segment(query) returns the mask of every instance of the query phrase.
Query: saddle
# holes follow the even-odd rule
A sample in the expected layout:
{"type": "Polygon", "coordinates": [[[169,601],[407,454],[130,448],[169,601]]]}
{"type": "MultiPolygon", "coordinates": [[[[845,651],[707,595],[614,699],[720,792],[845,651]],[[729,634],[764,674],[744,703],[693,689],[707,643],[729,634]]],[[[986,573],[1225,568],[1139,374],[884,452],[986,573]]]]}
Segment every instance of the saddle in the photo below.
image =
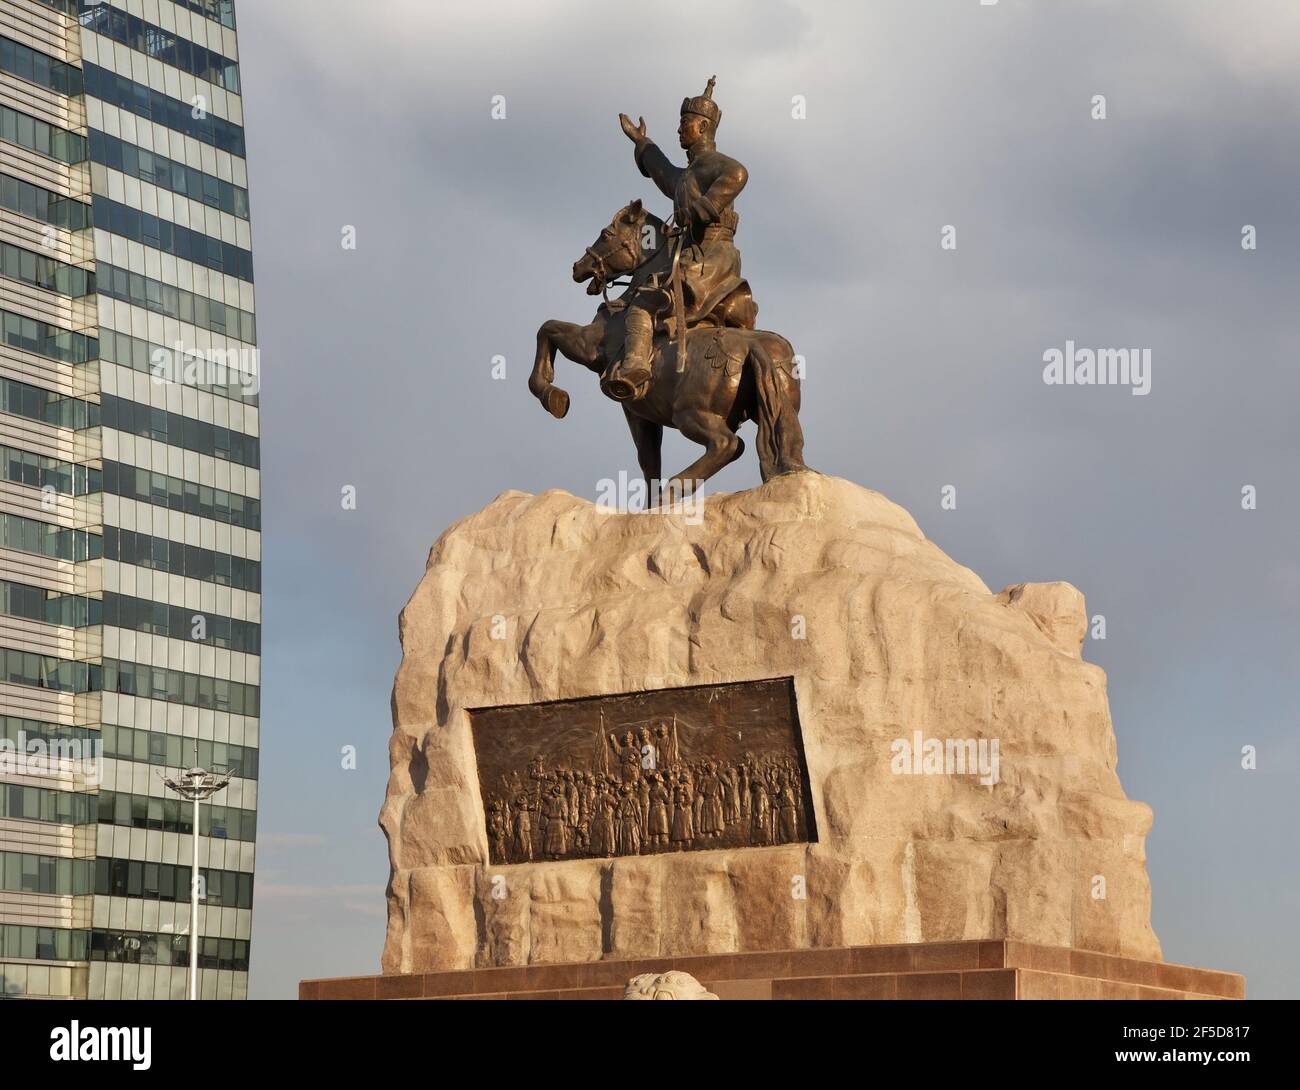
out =
{"type": "MultiPolygon", "coordinates": [[[[705,356],[715,368],[726,367],[729,375],[737,373],[744,354],[729,355],[722,332],[726,329],[755,329],[757,309],[747,280],[742,279],[734,290],[721,300],[710,312],[687,324],[686,333],[704,329],[715,330],[705,356]]],[[[635,293],[639,303],[654,315],[656,340],[662,335],[670,340],[676,340],[676,322],[670,285],[652,283],[639,286],[635,293]]],[[[630,302],[628,294],[601,305],[613,316],[625,311],[630,302]]],[[[619,364],[624,354],[624,345],[620,330],[616,344],[608,345],[611,366],[619,364]]]]}
{"type": "MultiPolygon", "coordinates": [[[[742,279],[734,290],[720,301],[707,313],[687,322],[686,332],[703,327],[755,329],[757,306],[753,301],[752,292],[747,280],[742,279]]],[[[635,289],[636,300],[655,317],[656,333],[665,332],[670,336],[675,336],[674,300],[670,284],[652,281],[635,289]]],[[[626,295],[608,302],[610,312],[615,313],[627,307],[631,301],[626,295]]]]}

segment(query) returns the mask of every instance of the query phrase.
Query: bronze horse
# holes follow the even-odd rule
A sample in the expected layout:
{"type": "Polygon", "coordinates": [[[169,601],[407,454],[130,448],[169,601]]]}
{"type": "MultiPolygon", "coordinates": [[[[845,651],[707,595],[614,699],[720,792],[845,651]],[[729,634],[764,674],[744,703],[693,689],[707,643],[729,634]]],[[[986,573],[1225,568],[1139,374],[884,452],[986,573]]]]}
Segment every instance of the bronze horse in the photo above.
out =
{"type": "MultiPolygon", "coordinates": [[[[776,333],[753,329],[756,310],[744,283],[709,316],[712,324],[695,326],[686,333],[686,366],[678,368],[676,340],[657,333],[648,388],[643,397],[621,403],[638,452],[638,462],[648,485],[660,481],[662,429],[671,426],[706,448],[704,454],[669,482],[675,496],[686,496],[744,452],[744,442],[735,432],[743,421],[755,420],[761,479],[806,468],[802,456],[803,436],[799,420],[800,390],[791,344],[776,333]]],[[[664,223],[635,200],[620,210],[572,268],[575,282],[589,281],[588,294],[603,294],[610,281],[629,275],[628,293],[650,289],[665,281],[670,264],[670,246],[664,244],[664,223]]],[[[555,351],[600,376],[621,353],[626,302],[606,299],[588,325],[548,319],[538,330],[535,361],[528,388],[557,420],[567,415],[569,394],[553,384],[555,351]]]]}

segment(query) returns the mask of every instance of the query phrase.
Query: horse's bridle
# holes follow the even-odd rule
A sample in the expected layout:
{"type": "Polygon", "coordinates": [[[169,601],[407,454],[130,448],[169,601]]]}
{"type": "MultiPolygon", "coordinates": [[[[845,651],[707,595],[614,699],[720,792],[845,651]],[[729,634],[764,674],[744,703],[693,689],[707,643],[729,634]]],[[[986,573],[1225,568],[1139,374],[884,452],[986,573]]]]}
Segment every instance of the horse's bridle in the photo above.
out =
{"type": "MultiPolygon", "coordinates": [[[[609,268],[605,258],[590,245],[585,248],[585,254],[593,263],[593,277],[601,284],[601,292],[608,304],[607,285],[609,281],[609,268]]],[[[625,238],[616,246],[607,251],[608,255],[612,256],[622,250],[627,250],[634,259],[639,255],[641,248],[637,241],[637,234],[625,238]]],[[[633,266],[633,270],[639,267],[643,262],[636,262],[633,266]]],[[[616,273],[615,280],[622,273],[616,273]]]]}
{"type": "MultiPolygon", "coordinates": [[[[611,302],[607,287],[610,282],[610,268],[603,257],[595,252],[593,247],[588,246],[585,251],[593,266],[590,273],[601,286],[601,293],[606,303],[611,302]]],[[[634,260],[641,252],[641,245],[636,241],[641,232],[637,232],[624,239],[616,246],[607,251],[609,256],[613,256],[621,250],[627,250],[634,260]]],[[[662,234],[665,242],[670,235],[675,234],[675,230],[669,229],[669,222],[665,221],[656,230],[656,234],[662,234]]],[[[651,259],[647,258],[633,264],[629,271],[629,275],[651,259]]],[[[618,287],[617,280],[624,273],[615,273],[614,286],[618,287]]],[[[658,249],[652,252],[658,254],[658,249]]]]}

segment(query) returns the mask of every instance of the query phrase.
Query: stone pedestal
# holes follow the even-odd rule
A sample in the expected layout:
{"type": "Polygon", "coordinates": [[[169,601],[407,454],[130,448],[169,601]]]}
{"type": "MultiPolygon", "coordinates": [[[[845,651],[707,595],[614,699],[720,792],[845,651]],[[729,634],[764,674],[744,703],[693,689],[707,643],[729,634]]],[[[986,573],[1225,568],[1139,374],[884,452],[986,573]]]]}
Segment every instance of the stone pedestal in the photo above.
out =
{"type": "MultiPolygon", "coordinates": [[[[730,981],[777,996],[793,990],[1028,994],[1055,989],[1163,989],[1152,914],[1143,843],[1153,814],[1119,785],[1104,673],[1081,657],[1088,624],[1082,594],[1066,583],[1013,585],[998,594],[931,543],[901,506],[847,481],[803,471],[737,494],[708,497],[701,511],[614,515],[567,493],[507,493],[443,533],[401,618],[403,660],[394,686],[389,785],[380,820],[391,853],[384,990],[428,989],[441,972],[465,982],[499,971],[494,992],[551,990],[532,975],[553,964],[565,989],[619,987],[635,972],[680,964],[723,996],[730,981]],[[530,861],[493,832],[493,805],[518,813],[505,774],[482,776],[476,717],[483,709],[788,678],[799,752],[786,773],[770,765],[774,792],[798,797],[751,838],[619,849],[612,858],[558,823],[567,801],[516,768],[530,822],[553,822],[554,839],[533,828],[530,861]],[[1074,972],[1075,958],[1114,955],[1140,979],[1074,972]],[[911,958],[907,972],[865,972],[862,961],[879,955],[911,958]],[[1056,965],[1006,963],[1005,951],[1050,949],[1056,965]],[[973,964],[910,967],[953,950],[973,964]],[[838,966],[822,974],[792,960],[818,957],[838,966]],[[729,959],[728,968],[689,969],[694,958],[729,959]],[[980,762],[997,752],[991,775],[980,762]]],[[[599,748],[555,751],[537,726],[536,744],[546,770],[600,770],[599,748]]],[[[745,714],[727,712],[710,730],[745,732],[745,714]]],[[[699,722],[693,757],[712,752],[699,722]]],[[[691,790],[704,793],[702,764],[691,790]]]]}
{"type": "Polygon", "coordinates": [[[714,955],[710,956],[516,967],[304,981],[299,988],[301,999],[622,999],[625,982],[637,974],[675,969],[690,973],[721,999],[948,999],[977,1000],[1058,999],[1242,999],[1245,993],[1245,979],[1237,974],[1001,940],[714,955]]]}

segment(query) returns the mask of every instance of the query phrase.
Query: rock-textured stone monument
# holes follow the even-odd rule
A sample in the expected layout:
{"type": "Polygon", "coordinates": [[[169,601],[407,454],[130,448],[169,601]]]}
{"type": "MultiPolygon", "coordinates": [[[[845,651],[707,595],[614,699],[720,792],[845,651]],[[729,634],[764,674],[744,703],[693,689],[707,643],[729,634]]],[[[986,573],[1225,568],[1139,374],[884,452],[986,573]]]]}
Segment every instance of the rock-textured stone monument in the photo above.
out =
{"type": "Polygon", "coordinates": [[[1103,671],[1080,657],[1087,622],[1082,595],[1066,583],[1014,585],[997,594],[926,539],[908,513],[879,494],[837,478],[799,471],[679,513],[614,514],[564,492],[506,493],[441,535],[400,621],[403,660],[394,685],[391,775],[380,819],[391,853],[384,973],[977,939],[1008,940],[1158,960],[1143,846],[1153,815],[1121,789],[1103,671]],[[763,682],[750,704],[699,699],[697,687],[763,682]],[[780,707],[780,685],[794,694],[789,716],[780,707]]]}

